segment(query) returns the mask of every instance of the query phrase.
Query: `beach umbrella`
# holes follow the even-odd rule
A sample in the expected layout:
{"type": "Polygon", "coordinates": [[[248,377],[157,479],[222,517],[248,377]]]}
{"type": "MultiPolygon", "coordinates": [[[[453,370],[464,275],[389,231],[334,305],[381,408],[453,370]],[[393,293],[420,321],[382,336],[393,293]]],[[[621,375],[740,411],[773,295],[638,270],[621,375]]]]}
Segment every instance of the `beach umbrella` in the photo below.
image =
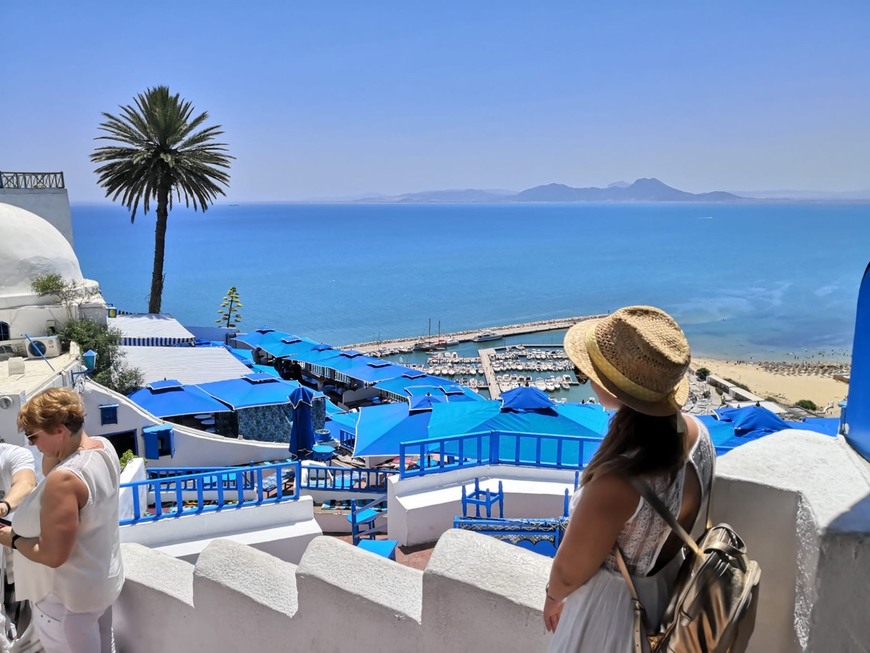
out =
{"type": "Polygon", "coordinates": [[[315,443],[314,428],[312,417],[312,405],[316,392],[307,387],[300,385],[289,394],[289,402],[293,411],[293,420],[290,435],[289,452],[296,454],[301,449],[311,450],[315,443]]]}

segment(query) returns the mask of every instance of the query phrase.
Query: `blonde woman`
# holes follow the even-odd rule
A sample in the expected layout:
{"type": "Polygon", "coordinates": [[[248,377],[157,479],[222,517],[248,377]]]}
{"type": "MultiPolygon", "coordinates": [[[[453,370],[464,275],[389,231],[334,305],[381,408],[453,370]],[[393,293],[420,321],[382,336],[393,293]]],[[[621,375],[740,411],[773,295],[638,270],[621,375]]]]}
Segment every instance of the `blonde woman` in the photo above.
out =
{"type": "Polygon", "coordinates": [[[653,628],[659,624],[683,556],[680,540],[631,484],[631,478],[647,482],[689,532],[705,514],[715,451],[706,428],[700,421],[680,414],[689,390],[685,376],[690,360],[690,347],[679,325],[665,312],[649,306],[634,306],[618,310],[605,318],[581,322],[566,332],[565,349],[581,382],[588,379],[602,406],[616,411],[603,442],[582,476],[581,487],[572,499],[569,525],[551,569],[543,613],[545,628],[555,634],[550,643],[550,652],[583,652],[634,653],[634,613],[630,593],[613,557],[618,544],[653,628]]]}
{"type": "Polygon", "coordinates": [[[42,453],[45,478],[19,505],[10,527],[0,528],[0,543],[15,550],[16,593],[19,600],[29,599],[33,603],[35,625],[46,653],[109,653],[112,647],[111,606],[119,595],[124,579],[120,554],[118,504],[120,465],[112,444],[102,438],[88,436],[84,431],[84,408],[79,394],[69,389],[53,388],[33,397],[24,404],[16,422],[29,442],[42,453]]]}

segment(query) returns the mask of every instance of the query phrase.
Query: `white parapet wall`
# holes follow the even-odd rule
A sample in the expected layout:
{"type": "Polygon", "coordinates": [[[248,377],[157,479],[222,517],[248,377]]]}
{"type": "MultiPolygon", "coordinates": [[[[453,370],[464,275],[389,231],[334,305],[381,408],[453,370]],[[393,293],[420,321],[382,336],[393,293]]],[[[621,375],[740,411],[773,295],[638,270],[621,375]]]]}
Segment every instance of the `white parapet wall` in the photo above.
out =
{"type": "Polygon", "coordinates": [[[136,543],[160,550],[174,557],[194,563],[202,551],[215,539],[224,538],[245,544],[289,562],[299,562],[310,542],[323,532],[313,517],[313,503],[310,497],[301,497],[297,500],[233,509],[228,507],[220,510],[122,526],[120,530],[121,542],[136,543]]]}
{"type": "Polygon", "coordinates": [[[825,437],[813,432],[787,430],[738,447],[719,459],[714,497],[714,520],[729,522],[745,538],[751,556],[759,562],[762,572],[758,621],[749,651],[760,653],[789,653],[799,651],[870,651],[870,478],[870,467],[840,438],[825,437]]]}
{"type": "MultiPolygon", "coordinates": [[[[195,567],[142,546],[123,544],[127,581],[116,607],[118,648],[128,653],[185,650],[292,650],[325,652],[375,648],[378,652],[515,651],[545,650],[548,640],[540,618],[550,559],[477,533],[449,530],[440,538],[424,572],[405,567],[330,537],[315,537],[296,566],[234,541],[214,540],[203,549],[195,567]]],[[[757,626],[749,648],[750,653],[792,653],[869,650],[870,621],[867,617],[870,564],[870,466],[839,439],[793,429],[741,446],[719,459],[712,520],[730,522],[746,540],[750,554],[763,568],[757,626]]]]}
{"type": "Polygon", "coordinates": [[[388,536],[403,545],[412,546],[436,541],[445,531],[452,528],[454,517],[462,514],[461,494],[463,486],[469,494],[474,490],[474,478],[480,478],[479,489],[496,492],[501,480],[504,493],[504,517],[543,518],[558,517],[563,514],[566,489],[570,494],[574,491],[575,472],[571,470],[548,470],[530,467],[516,467],[505,464],[463,468],[453,471],[402,479],[392,476],[388,482],[388,536]]]}
{"type": "Polygon", "coordinates": [[[540,612],[549,559],[478,534],[450,530],[437,545],[426,573],[397,564],[333,538],[321,537],[312,542],[298,567],[232,541],[215,540],[202,552],[195,567],[139,545],[123,544],[127,581],[114,610],[117,648],[128,653],[152,653],[156,651],[295,651],[342,652],[352,650],[375,650],[382,653],[465,651],[542,651],[546,644],[540,612]],[[509,582],[504,569],[512,570],[509,582]]]}

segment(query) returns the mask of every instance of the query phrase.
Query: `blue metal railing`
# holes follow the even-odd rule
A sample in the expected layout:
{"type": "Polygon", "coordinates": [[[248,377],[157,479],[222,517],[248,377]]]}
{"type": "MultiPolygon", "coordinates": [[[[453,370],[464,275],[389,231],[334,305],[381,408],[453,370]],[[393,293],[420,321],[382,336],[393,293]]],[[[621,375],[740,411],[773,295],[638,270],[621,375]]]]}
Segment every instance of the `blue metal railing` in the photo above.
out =
{"type": "Polygon", "coordinates": [[[301,466],[299,461],[285,462],[235,468],[205,468],[197,473],[179,473],[178,469],[161,469],[149,470],[150,479],[121,484],[121,488],[130,488],[133,506],[132,517],[120,521],[121,525],[155,521],[189,515],[297,500],[300,493],[301,466]],[[142,505],[140,494],[144,488],[147,505],[142,505]],[[292,481],[292,490],[287,491],[284,485],[292,481]],[[149,505],[153,505],[153,512],[149,512],[149,505]]]}
{"type": "Polygon", "coordinates": [[[495,464],[502,464],[553,469],[583,469],[601,443],[601,437],[589,436],[572,436],[531,433],[522,434],[491,431],[483,431],[443,438],[409,441],[400,444],[400,478],[420,476],[463,468],[495,464]],[[410,468],[410,456],[426,463],[410,468]]]}
{"type": "Polygon", "coordinates": [[[299,485],[302,490],[328,490],[350,492],[366,494],[377,494],[386,492],[388,477],[399,474],[399,470],[389,469],[365,468],[353,468],[329,466],[305,466],[301,475],[301,481],[299,485]]]}

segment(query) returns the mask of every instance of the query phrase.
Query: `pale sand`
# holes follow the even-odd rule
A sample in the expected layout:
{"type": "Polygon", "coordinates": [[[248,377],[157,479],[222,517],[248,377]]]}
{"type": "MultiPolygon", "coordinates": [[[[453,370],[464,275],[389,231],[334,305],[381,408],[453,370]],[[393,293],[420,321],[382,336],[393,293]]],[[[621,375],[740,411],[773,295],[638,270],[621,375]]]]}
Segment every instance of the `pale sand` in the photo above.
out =
{"type": "Polygon", "coordinates": [[[748,387],[751,392],[763,398],[771,397],[783,405],[791,405],[802,399],[810,399],[821,409],[833,403],[832,409],[825,416],[838,416],[840,412],[837,403],[847,397],[848,385],[843,382],[822,374],[830,371],[819,365],[809,364],[807,369],[811,374],[796,374],[796,367],[782,364],[738,362],[692,357],[692,370],[706,366],[715,376],[732,379],[748,387]]]}

